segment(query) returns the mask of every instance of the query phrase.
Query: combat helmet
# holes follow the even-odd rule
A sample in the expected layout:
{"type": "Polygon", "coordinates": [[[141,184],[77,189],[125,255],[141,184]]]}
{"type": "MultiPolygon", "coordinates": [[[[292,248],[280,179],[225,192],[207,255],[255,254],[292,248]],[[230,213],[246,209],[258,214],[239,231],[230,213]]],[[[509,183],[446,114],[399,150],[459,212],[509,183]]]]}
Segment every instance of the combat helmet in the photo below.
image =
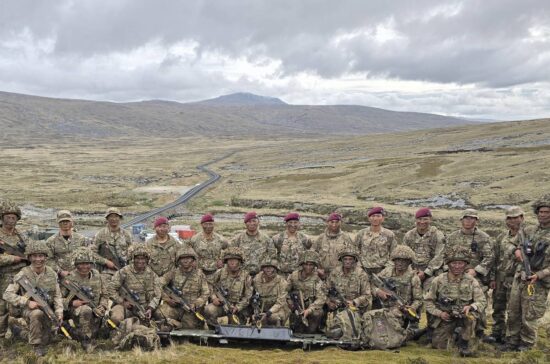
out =
{"type": "Polygon", "coordinates": [[[48,247],[45,242],[41,241],[33,241],[29,243],[28,243],[25,250],[25,255],[28,257],[33,254],[43,254],[47,256],[48,256],[50,252],[48,247]]]}
{"type": "Polygon", "coordinates": [[[241,261],[242,264],[244,261],[244,255],[242,251],[239,247],[230,247],[225,250],[225,252],[223,258],[223,262],[227,264],[227,260],[232,259],[237,259],[241,261]]]}
{"type": "Polygon", "coordinates": [[[123,216],[119,209],[115,207],[109,207],[106,211],[105,216],[104,214],[105,219],[107,219],[109,215],[113,214],[118,215],[122,220],[123,216]]]}
{"type": "Polygon", "coordinates": [[[397,245],[393,251],[392,252],[390,258],[391,260],[398,259],[403,259],[410,260],[412,263],[415,259],[415,254],[413,250],[409,247],[405,245],[397,245]]]}
{"type": "Polygon", "coordinates": [[[534,213],[537,214],[538,214],[538,210],[542,207],[550,207],[550,194],[547,194],[534,201],[532,205],[534,213]]]}
{"type": "Polygon", "coordinates": [[[129,250],[129,255],[132,260],[137,256],[144,256],[148,259],[150,259],[150,252],[146,245],[142,243],[133,243],[129,250]]]}
{"type": "Polygon", "coordinates": [[[77,250],[74,254],[73,259],[73,265],[75,265],[83,263],[94,263],[95,261],[92,256],[92,252],[85,248],[82,248],[77,250]]]}
{"type": "Polygon", "coordinates": [[[260,267],[263,268],[269,266],[271,266],[274,267],[278,272],[279,268],[279,263],[277,259],[271,258],[266,258],[262,260],[260,267]]]}
{"type": "Polygon", "coordinates": [[[349,256],[354,257],[356,262],[359,261],[359,256],[357,252],[353,248],[349,247],[344,247],[346,248],[341,249],[338,254],[338,260],[340,261],[344,258],[342,257],[349,256]]]}
{"type": "Polygon", "coordinates": [[[195,260],[199,259],[196,253],[193,248],[189,246],[190,247],[181,247],[181,248],[177,250],[176,257],[176,263],[181,259],[179,258],[187,257],[191,257],[195,260]]]}
{"type": "Polygon", "coordinates": [[[13,202],[8,200],[4,200],[2,203],[1,209],[1,213],[0,217],[4,217],[2,216],[9,214],[14,214],[17,216],[17,220],[20,220],[22,216],[21,209],[13,202]]]}
{"type": "Polygon", "coordinates": [[[318,253],[312,250],[307,250],[302,253],[299,263],[301,265],[307,262],[311,262],[315,264],[318,267],[320,264],[320,259],[318,253]]]}
{"type": "Polygon", "coordinates": [[[449,264],[450,262],[457,261],[464,261],[467,263],[471,262],[470,261],[470,255],[469,250],[463,249],[448,249],[450,250],[446,250],[444,255],[445,257],[445,264],[449,264]]]}

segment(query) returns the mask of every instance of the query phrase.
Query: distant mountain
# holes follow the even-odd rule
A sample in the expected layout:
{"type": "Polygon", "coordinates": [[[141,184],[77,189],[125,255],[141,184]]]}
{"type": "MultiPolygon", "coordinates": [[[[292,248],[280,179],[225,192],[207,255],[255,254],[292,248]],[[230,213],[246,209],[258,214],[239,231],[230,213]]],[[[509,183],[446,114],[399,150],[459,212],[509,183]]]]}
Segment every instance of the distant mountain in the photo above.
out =
{"type": "Polygon", "coordinates": [[[95,138],[153,136],[179,137],[184,136],[256,136],[261,137],[323,135],[360,135],[456,126],[476,123],[472,121],[432,114],[409,112],[398,112],[362,106],[315,106],[289,105],[278,99],[248,94],[233,94],[201,102],[185,103],[158,100],[128,103],[119,103],[77,100],[57,99],[10,93],[0,92],[0,139],[17,138],[21,140],[47,138],[74,137],[95,138]]]}

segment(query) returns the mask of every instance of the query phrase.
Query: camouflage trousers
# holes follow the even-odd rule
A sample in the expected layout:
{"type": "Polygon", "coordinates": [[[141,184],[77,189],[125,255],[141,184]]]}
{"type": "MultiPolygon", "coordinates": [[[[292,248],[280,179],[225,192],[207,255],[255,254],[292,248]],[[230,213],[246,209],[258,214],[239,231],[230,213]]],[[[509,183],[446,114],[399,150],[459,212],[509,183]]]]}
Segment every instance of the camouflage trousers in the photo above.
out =
{"type": "MultiPolygon", "coordinates": [[[[211,326],[217,324],[218,318],[227,317],[229,324],[237,324],[230,319],[224,311],[223,306],[217,306],[212,303],[209,304],[204,308],[205,317],[210,327],[211,326]]],[[[242,310],[244,311],[239,311],[236,315],[239,321],[239,324],[245,324],[247,320],[247,314],[246,310],[242,310]]]]}
{"type": "Polygon", "coordinates": [[[29,330],[29,344],[34,345],[47,345],[50,341],[53,336],[52,323],[48,317],[39,309],[32,309],[34,310],[24,309],[23,315],[26,320],[28,324],[29,330]]]}
{"type": "Polygon", "coordinates": [[[0,338],[4,338],[8,329],[8,320],[10,313],[9,305],[6,301],[2,299],[2,295],[5,291],[8,286],[13,280],[13,275],[11,274],[0,273],[0,338]]]}
{"type": "Polygon", "coordinates": [[[504,337],[506,330],[506,311],[508,302],[510,298],[510,292],[512,283],[512,279],[502,279],[496,281],[496,287],[493,291],[492,297],[493,299],[493,312],[492,316],[493,320],[492,332],[492,336],[497,337],[504,337]]]}
{"type": "MultiPolygon", "coordinates": [[[[120,323],[126,319],[131,318],[138,317],[132,311],[127,309],[122,305],[118,304],[118,305],[113,306],[110,313],[110,317],[113,322],[119,327],[120,323]]],[[[143,325],[147,325],[147,323],[143,322],[140,323],[143,325]]]]}
{"type": "Polygon", "coordinates": [[[78,331],[87,338],[91,338],[97,335],[98,329],[99,319],[95,316],[91,307],[87,305],[83,305],[77,308],[71,308],[69,311],[69,317],[72,318],[76,325],[78,331]]]}
{"type": "Polygon", "coordinates": [[[525,344],[530,345],[534,345],[537,339],[538,320],[544,315],[546,309],[546,305],[549,289],[544,287],[538,283],[535,286],[535,293],[530,297],[527,292],[527,284],[518,277],[514,279],[510,294],[510,300],[508,306],[508,315],[506,335],[506,342],[513,345],[525,344]]]}
{"type": "Polygon", "coordinates": [[[202,321],[197,318],[194,313],[185,311],[181,308],[172,307],[167,304],[163,302],[155,315],[158,319],[162,320],[166,320],[171,329],[203,329],[204,325],[202,321]]]}
{"type": "Polygon", "coordinates": [[[436,323],[432,336],[432,347],[438,349],[446,349],[452,347],[452,343],[454,343],[456,339],[461,339],[468,342],[468,346],[472,346],[472,342],[475,337],[475,331],[477,320],[478,322],[477,315],[469,318],[466,317],[452,320],[447,322],[440,319],[435,322],[440,321],[439,323],[436,323]]]}
{"type": "Polygon", "coordinates": [[[325,317],[325,311],[322,309],[312,310],[306,319],[308,324],[307,326],[303,323],[301,317],[296,316],[293,312],[290,315],[290,326],[294,332],[299,333],[311,334],[320,333],[321,326],[322,322],[325,317]]]}

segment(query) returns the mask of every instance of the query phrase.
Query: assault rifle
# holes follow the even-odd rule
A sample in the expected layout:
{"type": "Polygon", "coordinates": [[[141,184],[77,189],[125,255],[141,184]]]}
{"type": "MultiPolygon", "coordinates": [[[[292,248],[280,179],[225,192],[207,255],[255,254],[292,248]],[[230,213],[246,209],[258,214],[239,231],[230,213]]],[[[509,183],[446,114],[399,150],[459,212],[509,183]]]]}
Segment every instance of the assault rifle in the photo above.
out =
{"type": "Polygon", "coordinates": [[[415,311],[407,305],[405,300],[397,293],[397,288],[394,282],[390,279],[380,278],[377,274],[372,274],[371,277],[375,285],[380,289],[390,296],[392,300],[396,301],[400,308],[404,311],[407,316],[409,320],[417,321],[420,319],[415,311]]]}
{"type": "Polygon", "coordinates": [[[104,322],[108,324],[111,328],[117,330],[118,328],[116,324],[109,318],[105,314],[100,312],[97,304],[95,303],[94,298],[95,298],[91,287],[81,286],[74,282],[68,279],[61,279],[60,284],[64,287],[69,290],[70,293],[77,297],[81,300],[86,302],[87,305],[91,307],[93,311],[96,316],[102,319],[102,323],[104,322]]]}
{"type": "Polygon", "coordinates": [[[520,250],[521,252],[525,275],[524,279],[529,282],[527,285],[527,292],[529,296],[533,295],[535,291],[534,284],[529,281],[528,278],[533,275],[531,268],[531,265],[529,259],[533,254],[533,250],[531,241],[526,237],[523,242],[522,246],[520,250]]]}
{"type": "Polygon", "coordinates": [[[203,315],[190,305],[188,301],[183,297],[183,292],[179,289],[170,284],[163,288],[164,293],[171,299],[176,302],[176,304],[185,310],[185,311],[193,313],[200,321],[205,322],[206,321],[203,315]]]}
{"type": "Polygon", "coordinates": [[[334,286],[332,286],[328,291],[328,295],[331,300],[337,303],[337,309],[350,309],[355,312],[358,308],[354,305],[348,305],[347,301],[348,302],[338,289],[334,286]]]}
{"type": "Polygon", "coordinates": [[[469,312],[466,316],[462,311],[464,306],[458,305],[457,301],[445,296],[440,296],[437,302],[438,304],[438,308],[443,311],[448,313],[453,320],[467,318],[471,320],[475,319],[473,315],[469,312]]]}
{"type": "Polygon", "coordinates": [[[262,321],[264,317],[262,314],[262,307],[263,305],[262,300],[260,295],[257,291],[252,295],[251,300],[251,306],[253,309],[253,314],[251,320],[255,327],[256,326],[258,330],[260,330],[262,325],[262,321]]]}
{"type": "Polygon", "coordinates": [[[301,317],[301,320],[304,326],[308,327],[309,325],[307,318],[303,316],[303,312],[305,311],[305,306],[302,293],[299,289],[299,291],[295,291],[290,293],[290,299],[292,303],[292,311],[297,317],[301,317]]]}
{"type": "Polygon", "coordinates": [[[0,240],[0,254],[6,253],[7,254],[17,256],[21,258],[23,259],[21,260],[28,260],[26,255],[25,254],[26,245],[23,240],[19,240],[19,241],[15,246],[15,247],[8,244],[2,240],[0,240]]]}
{"type": "Polygon", "coordinates": [[[127,260],[123,257],[117,255],[111,246],[111,245],[106,242],[104,242],[100,244],[99,249],[99,254],[105,258],[109,260],[114,264],[116,269],[118,270],[127,265],[127,260]]]}
{"type": "Polygon", "coordinates": [[[39,308],[51,321],[68,339],[73,340],[79,337],[79,335],[75,333],[72,327],[67,323],[60,320],[59,319],[51,307],[48,302],[52,300],[49,294],[41,288],[34,286],[26,276],[22,276],[15,282],[24,289],[26,295],[31,299],[38,304],[39,308]]]}
{"type": "Polygon", "coordinates": [[[238,317],[232,312],[231,307],[232,306],[228,299],[229,294],[228,290],[224,287],[220,286],[214,286],[213,289],[214,289],[214,293],[218,299],[222,302],[222,306],[223,310],[230,320],[232,320],[234,324],[239,325],[240,325],[240,321],[238,317]]]}
{"type": "Polygon", "coordinates": [[[132,305],[132,312],[144,323],[150,323],[150,318],[147,317],[146,309],[139,302],[140,298],[138,293],[126,287],[123,283],[121,286],[122,297],[132,305]]]}

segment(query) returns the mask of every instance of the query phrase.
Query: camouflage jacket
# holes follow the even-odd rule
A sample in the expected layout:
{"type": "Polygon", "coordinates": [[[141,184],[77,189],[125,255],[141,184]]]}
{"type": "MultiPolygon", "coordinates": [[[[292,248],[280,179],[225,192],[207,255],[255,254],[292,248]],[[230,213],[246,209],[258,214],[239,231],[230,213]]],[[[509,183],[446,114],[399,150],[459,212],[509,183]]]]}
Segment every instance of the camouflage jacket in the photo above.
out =
{"type": "Polygon", "coordinates": [[[183,272],[178,268],[174,268],[162,276],[160,280],[163,287],[169,285],[174,287],[181,291],[184,299],[186,299],[190,304],[194,304],[197,309],[204,306],[208,299],[210,292],[206,278],[201,270],[194,268],[189,272],[183,272]]]}
{"type": "Polygon", "coordinates": [[[302,269],[298,270],[293,272],[287,279],[287,292],[301,292],[305,305],[305,307],[314,310],[321,310],[326,301],[326,296],[327,290],[325,284],[319,277],[315,271],[309,277],[302,277],[302,269]]]}
{"type": "MultiPolygon", "coordinates": [[[[550,227],[544,228],[537,226],[532,226],[525,229],[525,238],[529,239],[532,244],[534,255],[528,260],[530,260],[532,272],[537,274],[540,283],[546,288],[550,288],[550,227]]],[[[521,265],[521,269],[523,270],[523,265],[521,265]]]]}
{"type": "Polygon", "coordinates": [[[484,312],[487,304],[485,296],[481,287],[477,280],[468,274],[463,274],[460,278],[453,280],[449,280],[449,273],[444,273],[434,278],[428,291],[424,297],[425,306],[427,312],[435,316],[439,316],[443,311],[447,311],[449,307],[444,307],[441,303],[444,298],[449,299],[455,306],[461,310],[464,306],[474,304],[478,312],[484,312]]]}
{"type": "Polygon", "coordinates": [[[296,237],[289,238],[287,231],[274,235],[272,238],[278,253],[278,258],[281,271],[288,274],[299,268],[299,259],[303,252],[304,251],[310,249],[312,246],[312,241],[308,236],[298,231],[296,237]]]}
{"type": "Polygon", "coordinates": [[[363,229],[358,232],[355,240],[355,244],[359,250],[360,254],[361,263],[364,268],[371,269],[377,269],[384,268],[390,260],[391,253],[397,244],[395,234],[390,230],[382,227],[380,232],[373,232],[368,228],[363,229]]]}
{"type": "Polygon", "coordinates": [[[159,277],[147,266],[143,272],[137,272],[132,263],[117,271],[112,278],[108,286],[108,295],[116,304],[121,304],[124,300],[120,290],[123,285],[128,289],[136,293],[139,297],[139,303],[145,308],[150,306],[153,310],[157,308],[160,302],[162,293],[162,286],[159,277]]]}
{"type": "Polygon", "coordinates": [[[272,239],[267,235],[260,231],[255,235],[251,236],[245,230],[235,236],[231,241],[230,246],[240,247],[242,249],[244,256],[244,269],[250,273],[255,274],[259,272],[261,261],[268,258],[275,259],[277,255],[277,252],[272,239]]]}
{"type": "MultiPolygon", "coordinates": [[[[15,274],[27,265],[25,261],[17,263],[16,264],[14,256],[11,256],[6,253],[0,255],[0,274],[15,274]]],[[[15,230],[14,234],[7,234],[0,226],[0,240],[16,249],[18,244],[23,248],[18,248],[24,252],[24,247],[30,242],[27,237],[23,235],[17,230],[15,230]]]]}
{"type": "Polygon", "coordinates": [[[285,279],[279,275],[276,275],[271,281],[267,282],[263,272],[261,272],[255,276],[253,280],[253,287],[256,292],[258,292],[261,298],[263,308],[262,312],[271,311],[272,313],[276,313],[280,311],[286,311],[287,307],[286,299],[287,291],[287,283],[285,279]]]}
{"type": "MultiPolygon", "coordinates": [[[[46,244],[50,250],[50,254],[48,257],[47,264],[55,270],[58,271],[62,270],[67,271],[71,271],[74,267],[72,260],[74,252],[79,248],[88,247],[87,239],[83,235],[73,232],[71,236],[67,239],[66,239],[58,233],[48,238],[46,244]]],[[[95,253],[93,253],[96,264],[104,265],[107,260],[95,253]]]]}
{"type": "Polygon", "coordinates": [[[221,235],[214,232],[211,240],[207,240],[203,232],[200,232],[192,237],[192,238],[187,244],[192,247],[198,256],[198,264],[201,269],[206,272],[213,272],[217,270],[217,261],[222,258],[222,251],[228,247],[228,241],[221,235]]]}
{"type": "Polygon", "coordinates": [[[170,235],[168,235],[168,240],[162,244],[157,241],[157,237],[156,235],[146,241],[145,244],[149,250],[150,256],[149,267],[160,277],[176,267],[176,258],[177,250],[182,246],[180,242],[170,235]]]}
{"type": "MultiPolygon", "coordinates": [[[[242,269],[239,271],[238,275],[234,276],[231,275],[226,267],[224,267],[213,274],[212,282],[215,287],[226,289],[228,293],[227,300],[239,310],[237,311],[242,311],[247,307],[252,296],[252,279],[246,270],[242,269]]],[[[216,296],[213,288],[212,293],[212,298],[216,296]]]]}
{"type": "Polygon", "coordinates": [[[470,262],[466,269],[473,269],[481,276],[480,279],[484,285],[487,285],[489,280],[495,280],[493,267],[494,261],[494,243],[488,234],[476,228],[473,234],[464,234],[461,229],[455,231],[447,237],[446,245],[444,250],[447,251],[466,250],[470,252],[470,262]]]}
{"type": "MultiPolygon", "coordinates": [[[[414,270],[410,267],[401,275],[397,276],[393,266],[389,266],[377,275],[382,279],[390,279],[395,285],[397,294],[410,306],[415,310],[417,310],[423,305],[422,297],[423,293],[421,280],[416,274],[414,270]]],[[[383,307],[392,307],[397,306],[397,302],[394,300],[387,300],[383,301],[383,307]]],[[[380,288],[373,284],[372,289],[374,295],[380,288]]]]}
{"type": "Polygon", "coordinates": [[[341,264],[338,260],[338,253],[345,248],[351,248],[356,250],[356,246],[350,236],[346,232],[341,231],[336,234],[332,234],[325,230],[315,241],[312,248],[319,253],[320,259],[320,268],[324,269],[325,274],[330,274],[330,272],[341,264]]]}
{"type": "MultiPolygon", "coordinates": [[[[96,269],[92,269],[87,277],[82,277],[75,268],[64,278],[85,289],[89,289],[93,297],[92,301],[98,306],[108,307],[107,283],[101,274],[96,269]]],[[[64,297],[63,302],[65,310],[71,309],[71,302],[75,299],[79,299],[76,295],[61,285],[62,296],[64,297]]]]}
{"type": "Polygon", "coordinates": [[[372,299],[371,288],[368,275],[358,264],[350,273],[345,274],[341,266],[334,269],[331,273],[327,281],[327,286],[331,288],[333,287],[337,289],[340,294],[347,300],[353,300],[355,306],[359,308],[363,311],[368,310],[372,307],[372,299]]]}
{"type": "Polygon", "coordinates": [[[24,275],[35,287],[42,288],[47,293],[50,299],[48,303],[51,307],[52,306],[57,316],[63,314],[63,301],[59,285],[57,281],[57,274],[54,270],[47,266],[45,266],[45,270],[40,274],[36,274],[32,269],[30,265],[21,269],[21,271],[15,275],[13,282],[7,288],[3,295],[3,299],[9,303],[17,307],[25,307],[30,298],[23,291],[17,282],[24,275]]]}
{"type": "MultiPolygon", "coordinates": [[[[132,243],[132,236],[128,231],[121,228],[118,232],[111,232],[108,226],[98,231],[95,236],[93,241],[92,250],[96,253],[105,258],[106,258],[106,252],[108,246],[116,255],[124,260],[124,262],[128,262],[128,249],[132,243]]],[[[113,273],[115,272],[107,270],[107,272],[113,273]]],[[[117,261],[112,263],[114,263],[118,265],[117,261]]]]}
{"type": "Polygon", "coordinates": [[[494,248],[495,254],[495,263],[493,266],[494,271],[492,275],[498,282],[508,281],[512,280],[516,271],[521,263],[517,262],[515,256],[515,251],[521,240],[520,236],[524,233],[520,230],[515,236],[511,236],[509,231],[504,232],[497,237],[494,248]]]}
{"type": "Polygon", "coordinates": [[[445,237],[443,233],[434,226],[430,226],[427,232],[423,235],[419,235],[416,228],[410,230],[403,236],[403,244],[410,247],[415,253],[415,262],[412,264],[415,269],[423,271],[427,276],[433,276],[443,265],[444,260],[443,253],[445,245],[445,237]]]}

